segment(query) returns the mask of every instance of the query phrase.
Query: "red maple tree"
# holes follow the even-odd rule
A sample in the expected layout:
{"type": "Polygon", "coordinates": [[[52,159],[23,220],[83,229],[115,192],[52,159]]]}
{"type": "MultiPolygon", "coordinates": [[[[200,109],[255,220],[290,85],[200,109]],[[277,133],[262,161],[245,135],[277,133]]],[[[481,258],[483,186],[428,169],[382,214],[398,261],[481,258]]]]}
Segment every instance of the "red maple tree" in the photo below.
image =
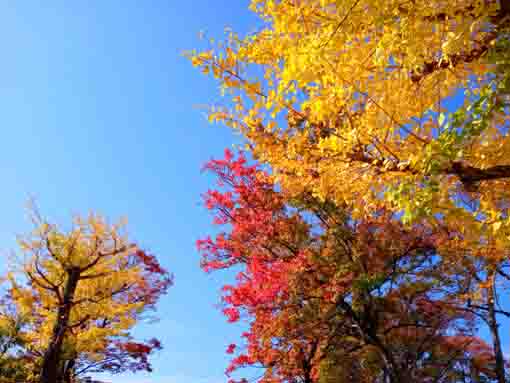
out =
{"type": "Polygon", "coordinates": [[[235,283],[223,287],[223,311],[229,322],[247,321],[250,329],[242,334],[244,345],[230,345],[226,352],[230,354],[237,352],[227,369],[229,375],[241,367],[263,367],[264,374],[259,378],[263,383],[296,382],[461,382],[465,377],[493,378],[494,353],[486,343],[475,336],[476,324],[474,316],[464,309],[459,297],[468,277],[462,274],[450,277],[448,265],[437,250],[437,245],[449,240],[448,235],[425,225],[403,226],[396,216],[383,211],[364,221],[353,219],[345,208],[309,195],[289,196],[277,190],[270,175],[255,164],[250,164],[241,152],[237,157],[227,150],[224,159],[211,161],[204,167],[218,177],[218,189],[210,190],[203,196],[206,207],[214,212],[214,223],[227,228],[222,233],[196,241],[202,256],[202,267],[206,272],[231,268],[239,269],[235,283]]]}

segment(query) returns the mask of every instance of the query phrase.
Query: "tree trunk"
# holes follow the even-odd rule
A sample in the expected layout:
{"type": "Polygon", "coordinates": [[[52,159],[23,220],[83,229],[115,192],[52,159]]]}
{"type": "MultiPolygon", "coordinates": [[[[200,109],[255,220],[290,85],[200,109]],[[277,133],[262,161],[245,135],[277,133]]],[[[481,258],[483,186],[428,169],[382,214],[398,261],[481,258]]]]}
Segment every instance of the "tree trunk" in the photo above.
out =
{"type": "Polygon", "coordinates": [[[77,286],[80,276],[80,269],[70,269],[67,273],[67,281],[64,289],[63,302],[58,309],[57,318],[48,347],[43,357],[40,379],[40,383],[59,383],[59,365],[63,342],[68,325],[74,297],[77,286]]]}
{"type": "Polygon", "coordinates": [[[488,315],[488,324],[490,329],[493,345],[495,356],[495,371],[497,378],[498,383],[506,383],[505,377],[505,373],[504,358],[502,350],[500,337],[499,332],[499,325],[497,321],[495,309],[495,285],[494,287],[495,279],[493,275],[491,286],[487,289],[488,297],[487,295],[488,315]]]}

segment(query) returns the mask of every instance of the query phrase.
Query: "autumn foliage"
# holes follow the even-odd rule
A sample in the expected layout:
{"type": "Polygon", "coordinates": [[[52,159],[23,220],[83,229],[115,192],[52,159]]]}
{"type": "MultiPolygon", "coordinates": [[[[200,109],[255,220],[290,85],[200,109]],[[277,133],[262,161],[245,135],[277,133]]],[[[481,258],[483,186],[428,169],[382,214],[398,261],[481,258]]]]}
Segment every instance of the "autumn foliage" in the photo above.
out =
{"type": "Polygon", "coordinates": [[[162,347],[157,338],[144,342],[135,341],[131,334],[132,328],[144,319],[172,283],[172,278],[155,257],[128,240],[122,224],[109,224],[104,218],[93,214],[85,218],[77,217],[69,231],[65,231],[35,215],[34,220],[36,227],[30,235],[20,238],[20,246],[24,256],[12,269],[7,278],[7,290],[3,302],[0,327],[13,339],[5,348],[9,360],[13,360],[14,351],[28,361],[25,365],[25,381],[43,383],[70,383],[96,372],[119,373],[129,371],[151,371],[149,356],[162,347]]]}
{"type": "Polygon", "coordinates": [[[223,122],[242,133],[253,156],[271,167],[273,175],[287,192],[299,194],[305,190],[320,198],[351,206],[354,217],[369,216],[381,208],[402,213],[405,223],[424,219],[432,222],[439,214],[445,224],[460,231],[466,247],[486,247],[479,241],[490,233],[491,246],[503,249],[508,247],[509,221],[504,206],[508,205],[509,153],[509,25],[510,11],[507,1],[451,1],[351,0],[339,1],[307,0],[291,1],[253,0],[250,7],[262,20],[257,32],[242,38],[231,31],[227,39],[215,48],[190,54],[193,64],[216,77],[228,97],[223,107],[215,106],[210,113],[211,121],[223,122]]]}
{"type": "MultiPolygon", "coordinates": [[[[224,100],[210,109],[209,120],[227,125],[242,135],[243,146],[207,163],[204,170],[216,176],[217,184],[203,195],[204,206],[211,211],[217,234],[197,240],[203,271],[234,273],[235,281],[222,287],[221,308],[228,322],[244,328],[240,341],[228,344],[225,350],[232,360],[225,370],[230,382],[293,383],[505,383],[510,381],[509,362],[501,344],[510,313],[508,309],[510,226],[510,0],[251,0],[248,8],[260,18],[255,30],[243,37],[228,29],[225,41],[211,40],[207,49],[187,53],[193,65],[218,80],[224,100]]],[[[156,257],[129,239],[121,224],[112,224],[93,214],[75,220],[68,231],[35,215],[35,230],[19,240],[22,256],[5,277],[0,305],[0,382],[81,383],[95,373],[151,371],[150,356],[163,347],[157,338],[139,341],[131,334],[173,282],[156,257]]]]}
{"type": "Polygon", "coordinates": [[[247,320],[250,330],[244,333],[244,345],[229,345],[227,352],[236,355],[227,371],[229,375],[242,366],[262,366],[262,382],[508,382],[500,332],[501,318],[510,316],[504,304],[509,275],[508,249],[510,244],[510,161],[510,5],[509,1],[294,0],[252,0],[249,8],[261,18],[257,30],[243,37],[229,30],[224,42],[211,41],[207,50],[188,53],[193,64],[219,81],[225,101],[209,110],[210,121],[226,124],[242,134],[247,157],[256,162],[249,165],[244,155],[235,158],[229,151],[223,160],[211,160],[205,167],[219,177],[219,188],[205,193],[205,205],[214,212],[214,223],[224,225],[224,233],[197,241],[205,271],[228,268],[237,271],[237,283],[223,287],[224,312],[230,322],[247,320]],[[476,337],[485,326],[490,336],[476,337]]]}
{"type": "Polygon", "coordinates": [[[233,344],[228,347],[227,353],[236,354],[227,370],[229,375],[241,367],[257,366],[266,368],[261,382],[387,382],[411,381],[416,382],[450,382],[474,375],[489,379],[494,378],[494,353],[491,347],[476,335],[476,315],[466,310],[462,297],[473,276],[447,263],[436,249],[450,240],[447,235],[424,225],[405,226],[390,213],[383,211],[366,220],[354,220],[347,209],[307,195],[288,201],[281,192],[276,191],[269,175],[254,165],[248,165],[244,155],[235,157],[227,150],[224,160],[211,160],[205,167],[218,176],[219,190],[209,190],[204,196],[205,205],[215,213],[214,222],[229,230],[196,242],[203,256],[202,267],[207,271],[241,266],[235,285],[225,285],[223,289],[224,313],[230,323],[246,319],[250,329],[243,334],[244,344],[239,347],[233,344]]]}

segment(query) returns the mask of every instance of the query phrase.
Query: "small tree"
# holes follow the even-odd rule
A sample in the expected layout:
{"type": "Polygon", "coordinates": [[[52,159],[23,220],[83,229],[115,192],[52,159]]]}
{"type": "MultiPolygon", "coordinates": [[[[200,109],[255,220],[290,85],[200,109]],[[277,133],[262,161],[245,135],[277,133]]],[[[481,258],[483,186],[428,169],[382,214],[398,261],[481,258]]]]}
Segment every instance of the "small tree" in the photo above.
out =
{"type": "Polygon", "coordinates": [[[39,376],[39,383],[72,382],[76,377],[86,373],[108,371],[115,373],[126,371],[151,370],[148,355],[161,347],[159,341],[154,339],[144,343],[135,342],[130,334],[131,329],[144,318],[146,313],[154,308],[157,301],[171,284],[171,276],[160,265],[154,256],[150,255],[128,240],[121,224],[110,225],[100,216],[92,214],[85,218],[76,217],[70,231],[63,231],[57,225],[49,223],[39,217],[35,218],[36,228],[32,233],[19,241],[25,256],[20,268],[12,270],[8,279],[10,283],[9,296],[13,305],[28,318],[25,333],[27,348],[37,361],[33,374],[39,376]]]}

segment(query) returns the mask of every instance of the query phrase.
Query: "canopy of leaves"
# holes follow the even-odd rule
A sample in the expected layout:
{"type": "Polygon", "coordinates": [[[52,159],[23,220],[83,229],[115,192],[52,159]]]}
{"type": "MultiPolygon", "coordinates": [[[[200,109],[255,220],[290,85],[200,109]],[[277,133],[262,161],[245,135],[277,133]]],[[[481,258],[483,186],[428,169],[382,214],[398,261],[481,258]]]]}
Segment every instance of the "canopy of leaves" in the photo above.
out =
{"type": "Polygon", "coordinates": [[[209,190],[204,197],[206,206],[215,213],[215,224],[224,225],[227,231],[197,241],[197,246],[203,255],[202,266],[207,271],[236,267],[239,271],[236,284],[223,287],[224,313],[231,323],[246,319],[250,328],[242,335],[246,344],[229,346],[227,353],[238,353],[227,370],[228,375],[241,367],[256,366],[265,368],[260,382],[466,382],[474,376],[488,380],[494,378],[494,353],[491,347],[476,336],[476,316],[465,308],[462,294],[469,290],[475,261],[467,259],[454,269],[436,249],[451,240],[447,235],[423,224],[416,224],[407,228],[390,213],[380,210],[371,219],[353,219],[347,208],[304,194],[290,200],[281,192],[276,191],[269,175],[256,166],[250,166],[242,155],[236,158],[227,150],[225,160],[211,160],[205,167],[218,176],[219,190],[209,190]]]}
{"type": "Polygon", "coordinates": [[[31,380],[38,379],[38,374],[48,370],[54,381],[70,382],[77,377],[94,372],[107,371],[113,373],[128,371],[151,370],[148,358],[152,352],[161,348],[160,342],[154,339],[144,343],[137,342],[132,338],[131,331],[136,324],[148,318],[147,314],[154,309],[157,301],[172,283],[172,277],[161,267],[156,258],[129,241],[122,224],[111,225],[102,217],[92,214],[86,218],[76,217],[71,229],[67,231],[36,217],[36,228],[30,235],[20,238],[20,247],[24,254],[18,265],[13,267],[7,279],[9,285],[4,307],[13,307],[13,314],[5,316],[6,320],[14,315],[21,317],[25,321],[16,329],[22,334],[23,354],[31,358],[31,380]]]}
{"type": "Polygon", "coordinates": [[[459,233],[458,240],[464,242],[464,248],[484,256],[501,259],[510,239],[509,195],[510,187],[509,57],[508,52],[510,9],[508,1],[442,0],[252,0],[250,8],[260,16],[262,28],[244,38],[230,32],[227,41],[208,51],[189,53],[193,64],[216,77],[231,101],[211,111],[211,120],[221,121],[242,132],[254,157],[271,166],[272,174],[286,192],[298,195],[305,191],[322,200],[349,205],[355,218],[371,215],[382,208],[401,214],[405,223],[427,220],[429,224],[445,225],[459,233]]]}

